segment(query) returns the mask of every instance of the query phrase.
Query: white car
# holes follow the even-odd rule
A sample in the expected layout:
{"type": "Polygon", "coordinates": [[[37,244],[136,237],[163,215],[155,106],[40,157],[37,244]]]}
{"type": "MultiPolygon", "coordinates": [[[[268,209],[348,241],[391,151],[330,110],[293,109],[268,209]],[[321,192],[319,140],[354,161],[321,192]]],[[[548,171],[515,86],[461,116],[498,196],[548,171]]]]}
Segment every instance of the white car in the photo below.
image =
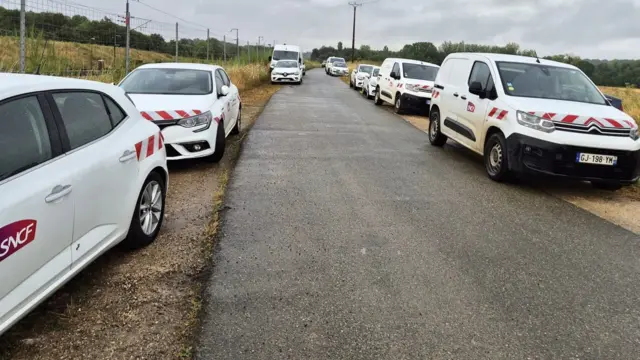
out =
{"type": "Polygon", "coordinates": [[[168,160],[176,160],[198,158],[205,158],[214,162],[220,161],[224,154],[226,137],[230,134],[239,134],[241,127],[241,101],[238,90],[222,67],[213,65],[178,63],[167,63],[163,64],[151,64],[140,66],[122,80],[119,86],[124,89],[141,113],[143,117],[159,126],[164,137],[168,160]]]}
{"type": "Polygon", "coordinates": [[[328,73],[332,76],[348,76],[349,74],[349,70],[347,64],[343,61],[334,60],[328,73]]]}
{"type": "Polygon", "coordinates": [[[302,70],[299,69],[297,61],[293,60],[279,60],[275,65],[271,73],[271,83],[292,83],[301,84],[303,80],[302,79],[302,70]]]}
{"type": "Polygon", "coordinates": [[[384,102],[394,105],[394,109],[396,113],[402,113],[409,109],[425,112],[429,111],[433,88],[435,79],[439,69],[438,65],[425,62],[407,59],[393,58],[387,58],[381,66],[380,75],[375,95],[375,104],[380,106],[384,102]]]}
{"type": "Polygon", "coordinates": [[[327,75],[331,75],[331,69],[333,66],[334,62],[346,63],[346,61],[344,58],[338,57],[329,57],[326,62],[325,67],[325,71],[327,75]]]}
{"type": "Polygon", "coordinates": [[[82,80],[32,75],[0,74],[0,200],[0,302],[0,335],[108,249],[121,242],[128,248],[137,248],[153,243],[162,226],[168,180],[166,155],[160,128],[143,118],[122,90],[112,85],[82,80]]]}
{"type": "Polygon", "coordinates": [[[373,98],[375,96],[377,84],[379,76],[380,67],[374,66],[372,72],[371,76],[366,76],[363,81],[361,89],[361,93],[369,99],[373,98]]]}
{"type": "Polygon", "coordinates": [[[367,64],[360,64],[351,72],[350,81],[350,87],[357,90],[361,89],[364,81],[366,77],[372,76],[372,73],[375,66],[367,64]]]}
{"type": "Polygon", "coordinates": [[[638,139],[638,127],[631,117],[612,106],[592,81],[575,66],[547,60],[520,56],[496,54],[456,53],[447,56],[436,79],[430,118],[429,139],[433,145],[442,146],[449,138],[484,156],[486,172],[491,179],[498,181],[509,178],[513,173],[539,173],[591,181],[594,186],[609,189],[617,189],[622,185],[636,182],[639,176],[640,146],[638,139]]]}

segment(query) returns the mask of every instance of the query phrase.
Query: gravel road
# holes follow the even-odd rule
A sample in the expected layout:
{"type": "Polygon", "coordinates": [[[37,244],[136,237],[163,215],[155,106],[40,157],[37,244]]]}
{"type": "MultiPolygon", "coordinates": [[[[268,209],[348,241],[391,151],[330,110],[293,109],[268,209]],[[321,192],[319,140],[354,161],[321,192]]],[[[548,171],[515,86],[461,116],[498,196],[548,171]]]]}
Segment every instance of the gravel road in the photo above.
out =
{"type": "Polygon", "coordinates": [[[487,178],[479,158],[451,145],[441,149],[429,146],[426,134],[362,98],[336,79],[316,70],[308,72],[303,85],[285,87],[272,98],[246,139],[228,189],[222,225],[214,255],[214,268],[207,284],[205,308],[196,359],[529,359],[636,359],[640,350],[640,252],[638,236],[561,200],[525,186],[497,184],[487,178]]]}

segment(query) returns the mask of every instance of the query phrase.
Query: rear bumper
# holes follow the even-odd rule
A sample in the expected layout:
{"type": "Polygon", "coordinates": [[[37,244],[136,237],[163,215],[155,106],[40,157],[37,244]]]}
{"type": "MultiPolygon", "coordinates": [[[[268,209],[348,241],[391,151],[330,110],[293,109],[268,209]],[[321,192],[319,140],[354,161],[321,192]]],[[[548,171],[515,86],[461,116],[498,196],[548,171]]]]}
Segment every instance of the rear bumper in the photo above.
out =
{"type": "Polygon", "coordinates": [[[522,173],[537,173],[580,180],[609,181],[624,184],[636,183],[640,176],[640,150],[635,151],[613,150],[563,145],[545,141],[520,134],[515,133],[507,138],[508,158],[511,170],[522,173]],[[617,164],[613,166],[578,163],[575,156],[581,152],[595,154],[613,155],[617,157],[617,164]]]}

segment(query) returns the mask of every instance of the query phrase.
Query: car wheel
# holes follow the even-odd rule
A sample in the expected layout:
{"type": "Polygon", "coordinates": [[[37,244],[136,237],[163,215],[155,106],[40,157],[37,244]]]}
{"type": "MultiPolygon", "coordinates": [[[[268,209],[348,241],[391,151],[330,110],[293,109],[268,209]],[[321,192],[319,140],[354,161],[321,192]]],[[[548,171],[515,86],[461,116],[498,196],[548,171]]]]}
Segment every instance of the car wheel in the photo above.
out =
{"type": "Polygon", "coordinates": [[[591,183],[594,188],[605,190],[614,191],[618,190],[622,188],[622,184],[614,182],[600,181],[592,181],[591,183]]]}
{"type": "Polygon", "coordinates": [[[447,137],[441,133],[440,120],[440,116],[439,111],[434,109],[431,113],[430,117],[429,132],[429,140],[432,145],[441,147],[446,143],[447,137]]]}
{"type": "Polygon", "coordinates": [[[349,82],[350,88],[354,88],[354,85],[352,81],[350,80],[349,82]]]}
{"type": "Polygon", "coordinates": [[[152,243],[156,238],[161,228],[163,222],[165,207],[165,184],[161,175],[156,172],[152,172],[144,182],[135,207],[127,236],[120,245],[130,250],[142,248],[152,243]]]}
{"type": "Polygon", "coordinates": [[[374,104],[377,105],[382,105],[382,100],[380,98],[380,89],[378,88],[376,88],[376,93],[374,97],[374,104]]]}
{"type": "Polygon", "coordinates": [[[223,120],[219,122],[217,131],[216,138],[214,153],[207,158],[208,161],[216,163],[220,161],[223,158],[225,150],[225,140],[226,142],[225,136],[223,120]]]}
{"type": "Polygon", "coordinates": [[[401,95],[400,94],[396,94],[396,97],[394,105],[394,112],[397,114],[403,114],[404,111],[403,106],[401,99],[401,95]]]}
{"type": "Polygon", "coordinates": [[[510,176],[510,172],[509,168],[506,142],[504,136],[500,133],[495,133],[490,136],[485,145],[484,150],[484,162],[486,171],[490,179],[498,182],[508,180],[510,176]]]}
{"type": "Polygon", "coordinates": [[[235,126],[234,127],[231,132],[231,134],[236,135],[240,133],[241,127],[241,106],[238,110],[238,114],[235,126]]]}

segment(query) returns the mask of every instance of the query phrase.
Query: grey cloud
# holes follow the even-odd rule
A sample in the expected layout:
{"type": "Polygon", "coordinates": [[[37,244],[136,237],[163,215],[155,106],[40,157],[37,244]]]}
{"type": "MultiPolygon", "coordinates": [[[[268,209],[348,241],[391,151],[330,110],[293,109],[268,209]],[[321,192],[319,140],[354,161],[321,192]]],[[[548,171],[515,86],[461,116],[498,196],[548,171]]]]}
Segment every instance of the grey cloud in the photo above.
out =
{"type": "MultiPolygon", "coordinates": [[[[430,41],[437,44],[448,40],[472,43],[501,44],[517,41],[523,48],[535,48],[539,54],[572,53],[585,57],[615,58],[620,57],[640,57],[640,33],[633,18],[640,6],[640,0],[611,0],[604,2],[600,0],[432,0],[428,1],[408,0],[381,0],[358,8],[356,46],[366,44],[378,49],[387,44],[390,48],[398,49],[405,44],[418,41],[430,41]]],[[[235,0],[214,2],[205,0],[143,0],[156,7],[211,28],[212,35],[223,36],[232,28],[239,28],[241,41],[255,43],[258,36],[264,36],[269,43],[275,40],[296,43],[309,50],[322,45],[335,45],[341,40],[346,47],[351,45],[352,8],[347,5],[348,0],[235,0]]],[[[133,2],[132,7],[138,16],[170,22],[176,21],[133,2]]],[[[105,8],[104,2],[97,0],[84,0],[83,4],[105,8]]]]}

